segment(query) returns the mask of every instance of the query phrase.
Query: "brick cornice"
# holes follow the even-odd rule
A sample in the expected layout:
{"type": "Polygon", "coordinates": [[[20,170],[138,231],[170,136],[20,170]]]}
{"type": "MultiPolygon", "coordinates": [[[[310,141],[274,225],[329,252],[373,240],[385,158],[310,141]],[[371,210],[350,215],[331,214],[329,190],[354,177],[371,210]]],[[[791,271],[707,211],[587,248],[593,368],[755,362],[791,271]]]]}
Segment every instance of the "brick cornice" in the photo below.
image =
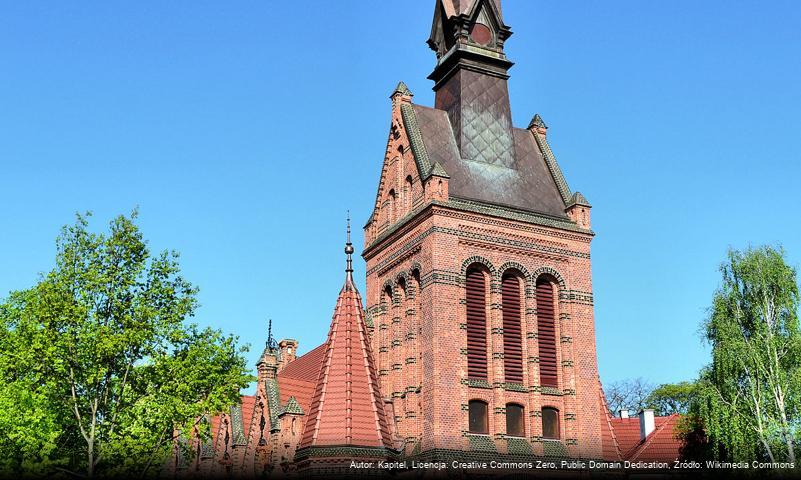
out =
{"type": "Polygon", "coordinates": [[[491,224],[508,228],[516,228],[529,232],[563,239],[579,241],[589,243],[594,236],[594,232],[582,229],[568,220],[501,206],[491,205],[467,199],[453,198],[447,202],[433,201],[417,208],[380,235],[369,245],[363,251],[362,256],[367,262],[378,253],[385,244],[390,244],[426,219],[435,214],[440,214],[447,217],[457,218],[478,223],[491,224]]]}

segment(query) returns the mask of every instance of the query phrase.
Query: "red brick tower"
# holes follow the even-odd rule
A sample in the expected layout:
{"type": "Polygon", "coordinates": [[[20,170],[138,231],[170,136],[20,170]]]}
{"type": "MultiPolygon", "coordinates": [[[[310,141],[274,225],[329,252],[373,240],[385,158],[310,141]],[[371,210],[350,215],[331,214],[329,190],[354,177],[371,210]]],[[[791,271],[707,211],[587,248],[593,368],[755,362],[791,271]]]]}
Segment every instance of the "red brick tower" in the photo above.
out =
{"type": "Polygon", "coordinates": [[[387,414],[388,405],[383,401],[379,389],[378,379],[365,322],[361,297],[353,281],[352,254],[354,249],[350,241],[350,225],[348,225],[348,239],[345,251],[347,255],[346,280],[338,298],[321,362],[319,374],[301,439],[295,457],[298,469],[306,471],[315,470],[328,473],[346,471],[352,460],[376,461],[389,459],[395,455],[392,443],[392,426],[387,414]]]}
{"type": "Polygon", "coordinates": [[[401,82],[393,94],[391,129],[374,210],[365,227],[368,314],[367,323],[376,357],[382,397],[392,402],[397,431],[405,440],[405,454],[427,459],[472,455],[497,454],[601,458],[601,429],[590,260],[590,205],[580,193],[570,191],[546,139],[547,128],[538,114],[526,129],[513,127],[507,82],[512,64],[504,54],[504,42],[512,35],[502,16],[500,0],[437,0],[430,43],[438,62],[431,76],[436,94],[435,109],[414,104],[412,92],[401,82]]]}

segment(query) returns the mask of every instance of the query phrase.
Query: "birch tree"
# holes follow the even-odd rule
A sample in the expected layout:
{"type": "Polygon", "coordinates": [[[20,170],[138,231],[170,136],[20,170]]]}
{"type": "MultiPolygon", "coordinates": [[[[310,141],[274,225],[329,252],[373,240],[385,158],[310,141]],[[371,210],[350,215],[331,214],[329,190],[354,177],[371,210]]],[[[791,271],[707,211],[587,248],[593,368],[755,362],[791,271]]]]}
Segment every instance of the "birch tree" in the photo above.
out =
{"type": "Polygon", "coordinates": [[[799,435],[801,380],[801,340],[798,317],[799,295],[795,269],[786,264],[783,250],[770,247],[762,247],[743,251],[730,251],[727,262],[721,266],[722,284],[715,294],[709,316],[703,327],[704,336],[712,348],[712,364],[702,372],[692,412],[702,420],[706,434],[718,457],[749,461],[759,457],[775,462],[795,462],[799,435]]]}

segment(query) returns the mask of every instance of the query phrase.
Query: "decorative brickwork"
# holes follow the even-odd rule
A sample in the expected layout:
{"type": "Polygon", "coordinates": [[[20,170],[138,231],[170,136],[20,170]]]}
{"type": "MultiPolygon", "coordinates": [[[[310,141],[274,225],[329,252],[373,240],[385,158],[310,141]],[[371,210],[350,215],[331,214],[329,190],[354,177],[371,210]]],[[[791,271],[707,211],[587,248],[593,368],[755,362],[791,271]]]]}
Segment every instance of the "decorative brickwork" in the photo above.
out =
{"type": "Polygon", "coordinates": [[[593,238],[587,198],[570,190],[546,138],[547,126],[538,115],[526,130],[513,127],[507,85],[509,62],[503,47],[511,32],[501,15],[500,0],[436,0],[437,10],[429,44],[439,55],[431,79],[435,81],[436,109],[414,104],[412,93],[402,81],[392,93],[390,127],[373,209],[365,226],[366,311],[353,283],[351,261],[326,344],[296,359],[298,341],[286,340],[278,347],[271,337],[258,366],[259,378],[256,395],[243,397],[242,404],[209,419],[210,438],[196,434],[196,442],[176,451],[201,451],[194,463],[181,453],[172,462],[172,471],[214,476],[261,476],[299,473],[305,476],[339,476],[350,459],[530,461],[534,459],[599,458],[622,450],[608,447],[611,421],[605,417],[597,370],[590,245],[593,238]],[[486,425],[470,433],[470,401],[487,404],[486,425]]]}

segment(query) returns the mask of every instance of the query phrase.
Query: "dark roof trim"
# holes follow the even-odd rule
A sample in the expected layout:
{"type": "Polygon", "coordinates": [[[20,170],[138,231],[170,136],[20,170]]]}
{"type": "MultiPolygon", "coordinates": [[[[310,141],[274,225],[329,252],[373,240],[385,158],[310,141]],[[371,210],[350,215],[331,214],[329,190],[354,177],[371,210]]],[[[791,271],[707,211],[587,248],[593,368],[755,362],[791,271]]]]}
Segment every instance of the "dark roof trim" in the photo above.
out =
{"type": "Polygon", "coordinates": [[[579,192],[575,192],[571,198],[570,202],[568,203],[567,207],[571,207],[576,205],[583,206],[591,208],[592,207],[584,195],[579,192]]]}
{"type": "Polygon", "coordinates": [[[444,168],[439,162],[435,162],[428,174],[426,178],[433,176],[443,178],[451,178],[447,173],[444,168]]]}
{"type": "Polygon", "coordinates": [[[545,137],[541,135],[534,130],[531,131],[542,153],[544,159],[555,182],[562,198],[566,206],[568,205],[572,197],[572,193],[567,183],[555,157],[545,137]]]}
{"type": "Polygon", "coordinates": [[[437,202],[438,204],[460,210],[530,223],[538,225],[561,229],[569,231],[594,235],[594,232],[582,228],[566,218],[556,217],[506,206],[489,204],[484,202],[454,197],[451,197],[448,202],[444,204],[437,202]]]}
{"type": "Polygon", "coordinates": [[[315,446],[298,449],[295,455],[295,462],[306,459],[324,457],[335,458],[339,457],[356,458],[394,458],[400,453],[395,450],[383,447],[364,447],[349,445],[340,445],[336,446],[315,446]]]}
{"type": "Polygon", "coordinates": [[[410,145],[416,162],[421,180],[425,180],[431,176],[433,166],[428,155],[418,123],[416,114],[411,104],[405,103],[400,106],[403,123],[410,141],[410,145]]]}

